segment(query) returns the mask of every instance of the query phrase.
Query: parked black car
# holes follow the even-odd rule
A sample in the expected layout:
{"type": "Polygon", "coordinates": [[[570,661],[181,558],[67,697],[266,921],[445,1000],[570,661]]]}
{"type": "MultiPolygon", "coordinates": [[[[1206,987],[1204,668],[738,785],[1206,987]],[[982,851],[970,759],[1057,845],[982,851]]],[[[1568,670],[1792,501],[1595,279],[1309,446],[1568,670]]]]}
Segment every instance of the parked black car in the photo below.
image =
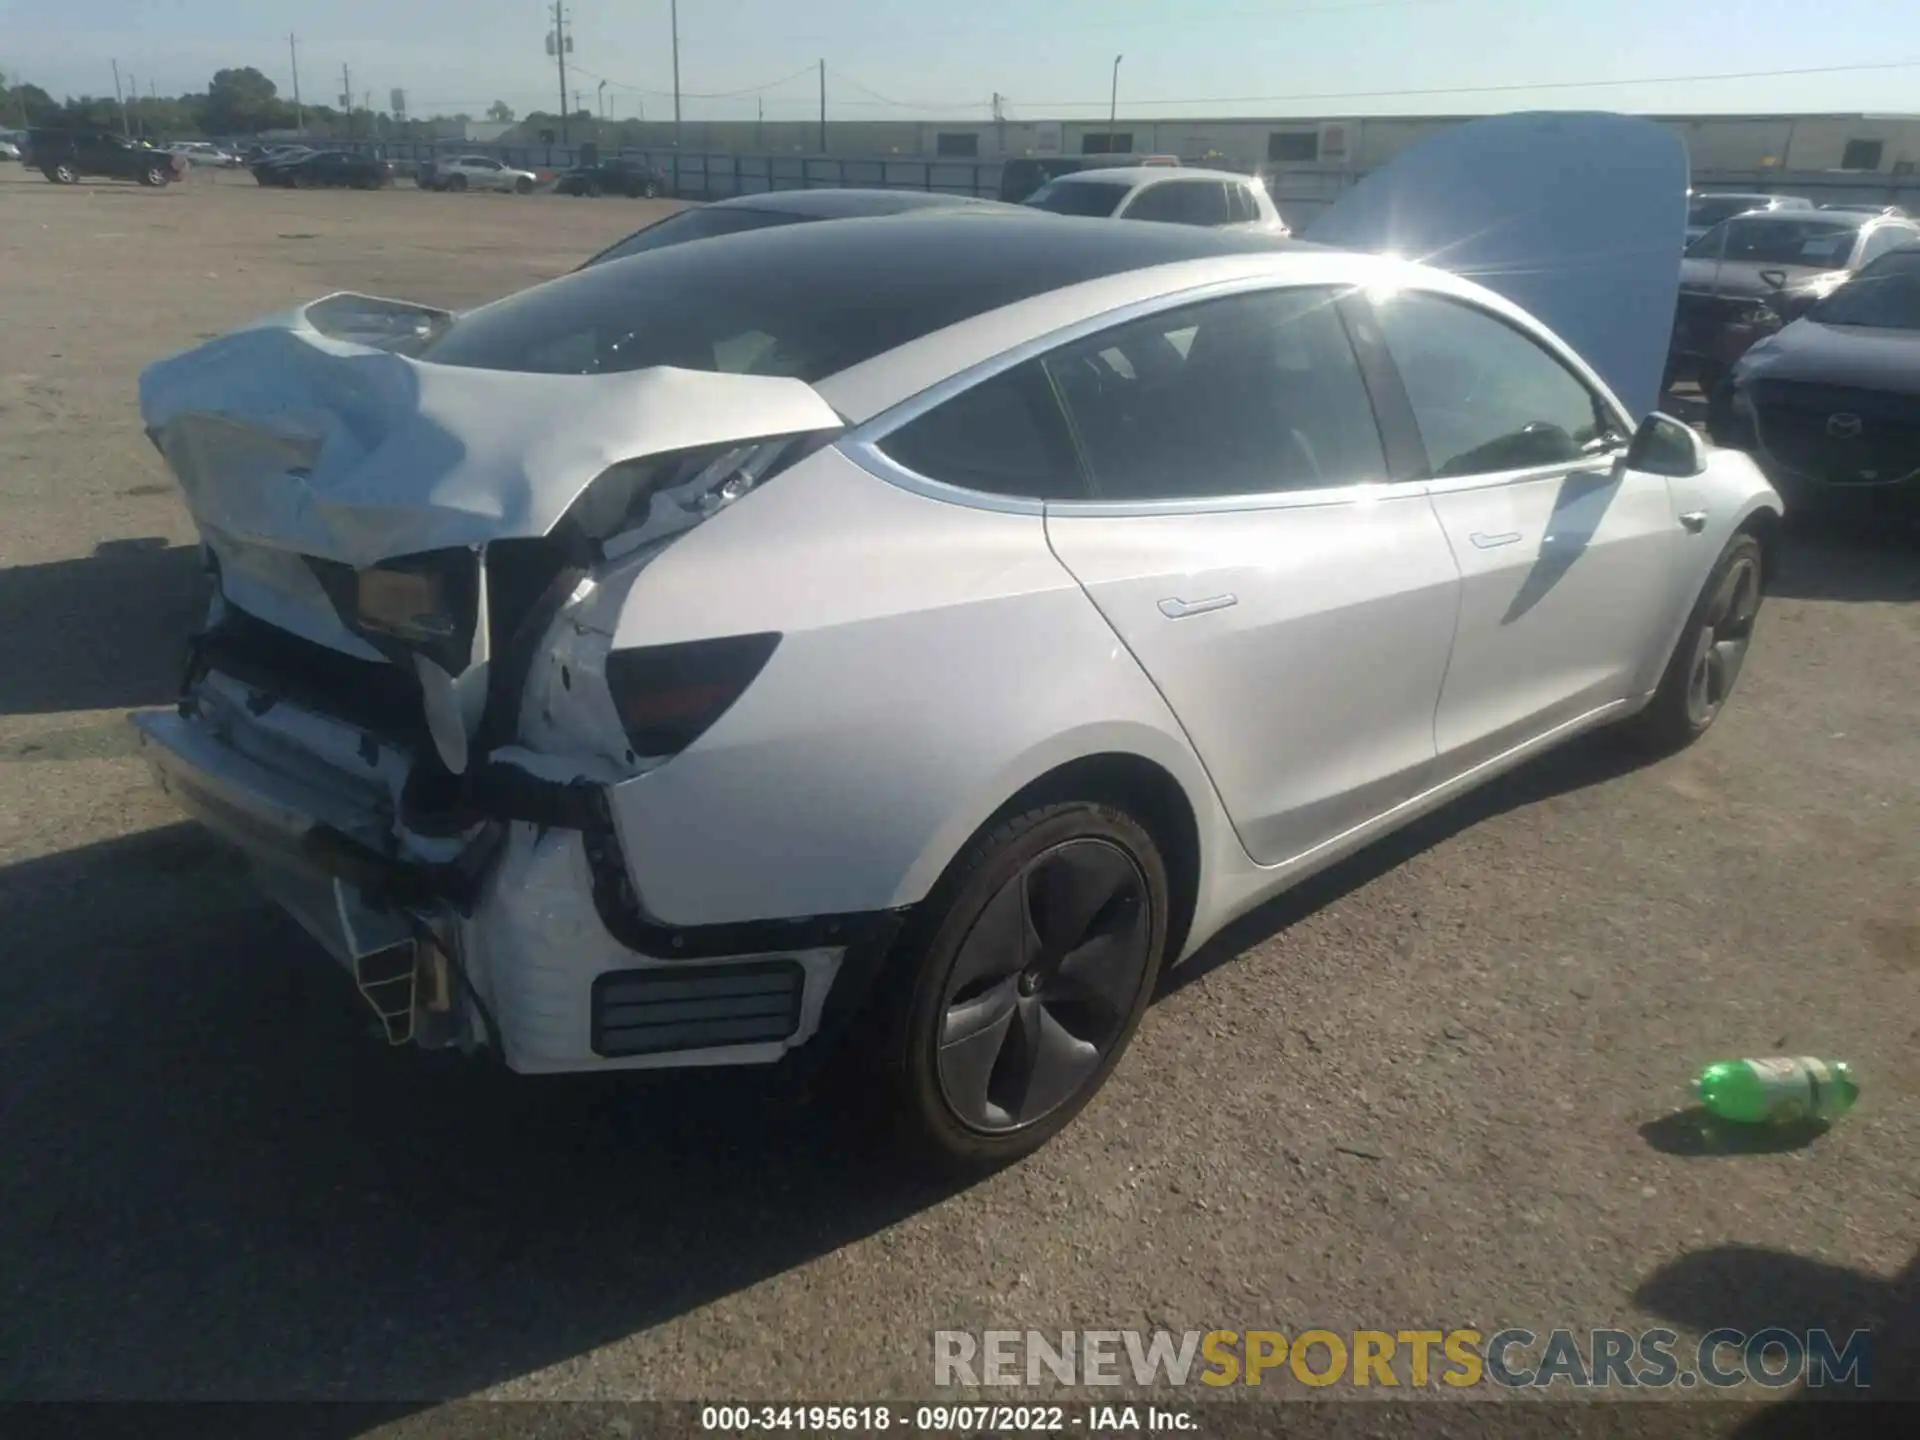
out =
{"type": "Polygon", "coordinates": [[[109,132],[38,128],[28,131],[28,155],[50,182],[76,184],[84,175],[131,180],[160,188],[185,175],[186,162],[178,156],[109,132]]]}
{"type": "Polygon", "coordinates": [[[668,192],[671,184],[665,173],[642,161],[620,157],[611,157],[594,162],[575,165],[559,176],[555,188],[558,193],[581,196],[616,194],[636,198],[655,198],[668,192]]]}
{"type": "Polygon", "coordinates": [[[1920,244],[1883,254],[1812,306],[1802,318],[1747,350],[1709,407],[1708,429],[1715,442],[1751,451],[1792,507],[1890,514],[1920,522],[1920,244]]]}
{"type": "Polygon", "coordinates": [[[298,188],[341,187],[376,189],[393,184],[394,168],[390,162],[346,151],[319,151],[279,162],[266,162],[254,167],[253,172],[260,184],[298,188]]]}

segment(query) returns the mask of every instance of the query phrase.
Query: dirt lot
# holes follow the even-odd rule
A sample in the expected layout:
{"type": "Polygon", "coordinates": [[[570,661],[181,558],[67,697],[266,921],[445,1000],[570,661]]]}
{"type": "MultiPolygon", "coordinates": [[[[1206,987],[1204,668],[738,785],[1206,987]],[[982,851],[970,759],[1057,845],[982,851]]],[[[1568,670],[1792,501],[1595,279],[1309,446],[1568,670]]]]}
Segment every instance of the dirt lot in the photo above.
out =
{"type": "Polygon", "coordinates": [[[926,1397],[936,1327],[1447,1328],[1870,1326],[1879,1335],[1877,1389],[1914,1379],[1920,1231],[1920,556],[1859,537],[1797,534],[1740,693],[1714,734],[1684,757],[1637,769],[1603,742],[1555,756],[1284,900],[1174,975],[1114,1083],[1071,1132],[1034,1161],[959,1193],[899,1179],[823,1113],[720,1078],[642,1086],[523,1081],[477,1068],[431,1066],[372,1042],[350,987],[158,798],[129,752],[123,711],[167,702],[198,601],[187,518],[138,424],[135,384],[144,363],[246,319],[341,286],[467,305],[560,272],[662,207],[616,200],[260,191],[246,183],[58,188],[9,166],[0,177],[0,1263],[0,1394],[16,1397],[926,1397]],[[1687,1074],[1708,1058],[1785,1051],[1846,1057],[1866,1081],[1861,1110],[1818,1140],[1776,1153],[1705,1153],[1678,1110],[1687,1074]]]}

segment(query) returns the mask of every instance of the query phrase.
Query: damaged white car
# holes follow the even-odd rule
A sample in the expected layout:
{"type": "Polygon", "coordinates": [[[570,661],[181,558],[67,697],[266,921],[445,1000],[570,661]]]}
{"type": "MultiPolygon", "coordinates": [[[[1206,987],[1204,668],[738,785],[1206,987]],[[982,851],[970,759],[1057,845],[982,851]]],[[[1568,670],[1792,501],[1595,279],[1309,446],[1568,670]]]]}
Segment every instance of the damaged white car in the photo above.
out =
{"type": "MultiPolygon", "coordinates": [[[[1714,451],[1650,407],[1670,323],[1683,199],[1634,207],[1610,190],[1555,223],[1592,228],[1576,284],[1480,247],[1492,287],[1378,253],[1408,238],[1368,227],[1369,207],[1405,219],[1390,171],[1329,218],[1353,251],[1190,228],[968,213],[777,227],[601,264],[461,316],[339,295],[161,362],[143,377],[142,410],[217,564],[218,592],[175,711],[136,716],[152,769],[183,807],[244,850],[269,890],[348,968],[398,1041],[491,1048],[521,1073],[797,1061],[844,1039],[878,1061],[911,1132],[947,1160],[994,1164],[1035,1148],[1070,1119],[1116,1064],[1166,966],[1287,885],[1564,738],[1616,719],[1678,746],[1713,723],[1750,642],[1780,502],[1744,455],[1714,451]],[[1509,270],[1558,330],[1496,293],[1509,270]]],[[[1547,119],[1543,174],[1659,171],[1668,141],[1602,124],[1581,149],[1547,119]]],[[[1471,154],[1455,174],[1411,180],[1532,215],[1537,177],[1492,194],[1471,154]]]]}

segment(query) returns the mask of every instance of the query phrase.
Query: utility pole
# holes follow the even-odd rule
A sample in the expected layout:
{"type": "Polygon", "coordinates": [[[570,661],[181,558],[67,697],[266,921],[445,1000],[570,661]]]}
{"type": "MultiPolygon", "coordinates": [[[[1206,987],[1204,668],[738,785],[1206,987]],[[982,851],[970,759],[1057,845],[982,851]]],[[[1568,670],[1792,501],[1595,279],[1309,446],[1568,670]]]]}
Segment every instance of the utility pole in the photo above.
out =
{"type": "Polygon", "coordinates": [[[343,61],[342,70],[342,87],[340,99],[342,107],[346,114],[347,132],[347,139],[353,139],[354,119],[349,67],[343,61]]]}
{"type": "Polygon", "coordinates": [[[1002,155],[1006,154],[1005,137],[1005,120],[1004,105],[1005,97],[997,91],[992,94],[991,111],[996,131],[996,152],[1002,155]]]}
{"type": "Polygon", "coordinates": [[[565,55],[571,47],[571,40],[566,34],[566,15],[561,0],[554,0],[553,9],[554,26],[548,41],[550,53],[554,54],[557,60],[562,144],[570,143],[567,100],[568,92],[565,62],[565,55]]]}
{"type": "Polygon", "coordinates": [[[602,122],[607,121],[606,90],[607,81],[603,79],[598,83],[598,105],[599,115],[602,122]]]}
{"type": "Polygon", "coordinates": [[[116,100],[122,113],[123,137],[130,138],[130,127],[116,59],[112,63],[116,95],[116,100]]]}
{"type": "Polygon", "coordinates": [[[1114,129],[1117,111],[1117,80],[1119,68],[1124,56],[1117,53],[1113,61],[1112,80],[1110,95],[1109,128],[1105,148],[1110,154],[1114,149],[1114,129]]]}
{"type": "Polygon", "coordinates": [[[297,58],[297,38],[291,31],[288,37],[293,86],[294,101],[296,112],[296,130],[304,134],[304,117],[300,94],[300,88],[297,58]]]}
{"type": "Polygon", "coordinates": [[[677,0],[670,0],[670,14],[674,118],[673,146],[676,150],[680,147],[682,135],[681,126],[681,102],[677,15],[677,0]]]}
{"type": "Polygon", "coordinates": [[[756,96],[756,103],[757,108],[755,146],[756,150],[764,150],[764,96],[756,96]]]}
{"type": "Polygon", "coordinates": [[[824,57],[818,61],[819,83],[819,152],[824,155],[827,151],[826,92],[826,75],[824,57]]]}

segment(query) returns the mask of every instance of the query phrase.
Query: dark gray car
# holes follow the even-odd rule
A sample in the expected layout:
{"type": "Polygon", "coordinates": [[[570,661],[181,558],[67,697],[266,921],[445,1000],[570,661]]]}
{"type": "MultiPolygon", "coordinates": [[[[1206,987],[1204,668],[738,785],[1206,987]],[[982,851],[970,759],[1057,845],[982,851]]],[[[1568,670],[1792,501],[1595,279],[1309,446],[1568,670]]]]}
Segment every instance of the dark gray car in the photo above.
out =
{"type": "Polygon", "coordinates": [[[1899,511],[1920,520],[1920,244],[1882,256],[1820,301],[1802,318],[1752,347],[1737,365],[1729,383],[1710,410],[1708,428],[1717,442],[1751,450],[1790,503],[1899,511]]]}
{"type": "Polygon", "coordinates": [[[580,269],[671,245],[786,224],[892,215],[916,211],[964,208],[1031,214],[1019,207],[972,196],[923,191],[850,188],[826,188],[770,192],[736,197],[684,209],[638,231],[589,259],[580,269]]]}
{"type": "Polygon", "coordinates": [[[1688,247],[1683,257],[1669,376],[1691,370],[1709,395],[1750,345],[1795,319],[1853,273],[1887,252],[1920,241],[1920,223],[1907,219],[1802,209],[1742,214],[1717,225],[1688,247]]]}

